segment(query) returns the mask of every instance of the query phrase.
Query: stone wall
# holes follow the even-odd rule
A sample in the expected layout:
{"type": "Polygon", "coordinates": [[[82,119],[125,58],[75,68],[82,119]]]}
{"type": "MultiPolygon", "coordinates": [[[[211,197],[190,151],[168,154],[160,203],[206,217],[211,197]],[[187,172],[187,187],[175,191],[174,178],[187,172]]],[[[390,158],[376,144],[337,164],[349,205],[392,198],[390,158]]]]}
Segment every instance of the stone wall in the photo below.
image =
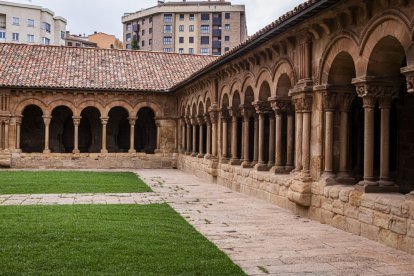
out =
{"type": "Polygon", "coordinates": [[[259,172],[253,169],[246,169],[236,166],[214,162],[209,160],[180,155],[178,165],[179,169],[189,172],[201,177],[213,179],[218,183],[235,191],[259,198],[303,216],[357,235],[362,236],[400,250],[414,254],[414,196],[398,194],[366,194],[356,190],[353,186],[340,185],[326,186],[326,181],[304,183],[299,181],[296,174],[276,175],[269,172],[259,172]]]}
{"type": "Polygon", "coordinates": [[[177,155],[170,153],[148,154],[142,153],[132,154],[126,153],[92,154],[47,154],[33,153],[29,154],[23,153],[13,153],[11,159],[11,167],[16,168],[54,169],[169,169],[177,167],[177,155]]]}

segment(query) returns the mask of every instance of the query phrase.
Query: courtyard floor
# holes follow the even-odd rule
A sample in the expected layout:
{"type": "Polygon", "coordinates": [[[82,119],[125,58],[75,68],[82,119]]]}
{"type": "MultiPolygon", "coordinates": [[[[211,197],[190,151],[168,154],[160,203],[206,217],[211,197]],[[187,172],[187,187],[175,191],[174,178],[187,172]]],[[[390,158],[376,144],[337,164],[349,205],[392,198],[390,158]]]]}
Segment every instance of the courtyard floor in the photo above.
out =
{"type": "Polygon", "coordinates": [[[152,188],[155,193],[129,194],[56,194],[34,195],[0,195],[0,205],[84,204],[146,204],[167,202],[201,233],[214,243],[249,275],[413,275],[414,267],[414,256],[382,245],[364,238],[294,215],[285,210],[260,200],[237,193],[219,185],[206,182],[192,175],[176,170],[139,170],[135,172],[152,188]]]}

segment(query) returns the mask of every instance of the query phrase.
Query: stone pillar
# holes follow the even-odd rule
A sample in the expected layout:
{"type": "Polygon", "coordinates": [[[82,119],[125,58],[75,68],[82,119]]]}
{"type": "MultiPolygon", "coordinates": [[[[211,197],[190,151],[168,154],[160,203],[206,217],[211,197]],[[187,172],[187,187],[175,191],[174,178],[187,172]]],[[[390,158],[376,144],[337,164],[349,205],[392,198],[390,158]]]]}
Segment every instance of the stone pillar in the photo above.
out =
{"type": "Polygon", "coordinates": [[[264,165],[264,128],[265,114],[262,112],[261,111],[258,115],[259,125],[258,123],[259,129],[258,134],[259,132],[258,139],[258,164],[260,165],[264,165]]]}
{"type": "Polygon", "coordinates": [[[230,163],[233,165],[238,165],[240,164],[240,160],[238,156],[238,118],[239,114],[238,110],[231,109],[230,111],[230,115],[232,119],[232,123],[231,140],[231,158],[230,163]]]}
{"type": "Polygon", "coordinates": [[[197,150],[196,145],[197,141],[196,137],[197,139],[196,133],[197,135],[197,125],[196,118],[192,118],[191,122],[192,124],[192,151],[191,155],[192,157],[196,157],[197,155],[197,150]]]}
{"type": "Polygon", "coordinates": [[[204,120],[203,116],[199,116],[198,118],[199,134],[199,152],[198,156],[199,158],[203,158],[205,154],[204,155],[203,140],[203,130],[204,120]]]}
{"type": "Polygon", "coordinates": [[[324,92],[325,123],[325,161],[324,178],[331,178],[334,176],[333,167],[333,155],[334,133],[334,113],[336,106],[336,93],[330,91],[324,92]]]}
{"type": "Polygon", "coordinates": [[[259,140],[259,118],[257,114],[255,114],[254,117],[254,159],[252,165],[254,165],[258,163],[258,155],[259,148],[258,150],[259,140]]]}
{"type": "Polygon", "coordinates": [[[9,150],[9,129],[10,119],[6,119],[4,122],[4,140],[5,138],[4,144],[4,148],[5,150],[9,150]]]}
{"type": "Polygon", "coordinates": [[[361,184],[365,186],[374,186],[378,184],[374,180],[374,111],[376,99],[372,96],[363,96],[364,120],[364,179],[361,184]]]}
{"type": "Polygon", "coordinates": [[[161,147],[161,128],[160,121],[158,120],[156,120],[157,133],[156,142],[156,148],[155,153],[159,153],[162,152],[161,147]]]}
{"type": "Polygon", "coordinates": [[[217,128],[218,114],[216,111],[212,111],[211,110],[210,115],[212,126],[212,158],[217,158],[217,128]]]}
{"type": "Polygon", "coordinates": [[[250,122],[250,111],[246,108],[242,108],[243,126],[243,138],[242,149],[243,161],[242,165],[243,167],[247,167],[250,165],[249,162],[249,128],[250,122]]]}
{"type": "Polygon", "coordinates": [[[303,115],[303,121],[302,148],[302,163],[303,167],[302,171],[304,175],[305,178],[310,177],[310,146],[311,140],[310,142],[311,136],[311,121],[312,101],[312,97],[308,96],[304,96],[303,115]]]}
{"type": "Polygon", "coordinates": [[[294,168],[294,122],[293,113],[290,109],[287,114],[287,146],[286,144],[287,150],[287,159],[286,166],[285,170],[288,172],[292,171],[294,168]]]}
{"type": "Polygon", "coordinates": [[[275,114],[271,112],[269,116],[269,158],[268,167],[270,168],[274,166],[275,164],[275,145],[277,142],[277,138],[275,138],[275,128],[277,128],[277,126],[275,124],[275,114]]]}
{"type": "Polygon", "coordinates": [[[20,141],[21,137],[21,130],[22,116],[17,116],[16,119],[16,147],[15,151],[18,153],[22,152],[21,151],[21,145],[20,141]]]}
{"type": "MultiPolygon", "coordinates": [[[[135,126],[137,118],[135,117],[131,117],[129,118],[128,118],[130,126],[130,148],[128,152],[133,154],[136,153],[135,146],[135,126]]],[[[158,133],[157,134],[158,136],[158,133]]]]}
{"type": "MultiPolygon", "coordinates": [[[[276,117],[276,121],[275,125],[276,129],[276,134],[274,142],[276,146],[275,153],[275,161],[276,159],[275,165],[272,169],[272,173],[286,173],[286,168],[283,163],[283,146],[282,141],[283,137],[282,133],[283,125],[283,114],[287,113],[290,109],[291,103],[290,99],[286,97],[272,97],[270,99],[272,108],[274,112],[276,117]]],[[[293,141],[291,141],[291,151],[293,155],[293,141]]],[[[291,158],[290,163],[294,160],[291,158]]],[[[287,143],[289,143],[289,139],[288,137],[287,143]]],[[[291,163],[292,167],[293,163],[291,163]]]]}
{"type": "MultiPolygon", "coordinates": [[[[265,136],[264,138],[265,128],[265,114],[267,110],[266,102],[258,102],[254,103],[258,120],[257,126],[258,130],[255,129],[255,145],[257,153],[255,155],[255,159],[257,154],[257,164],[255,164],[255,169],[259,171],[265,171],[269,169],[267,165],[264,160],[264,144],[265,136]]],[[[256,120],[255,122],[255,128],[256,126],[256,120]]]]}
{"type": "Polygon", "coordinates": [[[47,154],[51,152],[49,146],[49,130],[50,124],[52,117],[47,115],[44,115],[43,118],[45,126],[45,137],[44,144],[45,144],[43,153],[47,154]]]}
{"type": "Polygon", "coordinates": [[[277,171],[280,171],[284,169],[284,167],[282,163],[282,122],[283,116],[282,118],[282,113],[280,110],[276,110],[275,115],[276,113],[276,141],[275,139],[276,146],[275,159],[276,161],[275,166],[277,171]]]}
{"type": "Polygon", "coordinates": [[[191,127],[190,118],[186,118],[186,154],[191,154],[191,127]]]}
{"type": "Polygon", "coordinates": [[[102,131],[102,147],[101,152],[102,154],[106,154],[108,153],[107,146],[107,126],[109,118],[105,117],[101,117],[102,131]]]}
{"type": "Polygon", "coordinates": [[[228,145],[227,141],[228,137],[227,138],[228,132],[228,115],[226,110],[222,110],[221,112],[222,130],[222,158],[221,156],[222,162],[227,162],[228,160],[228,151],[227,149],[228,145]]]}
{"type": "Polygon", "coordinates": [[[380,150],[380,177],[379,186],[391,186],[395,184],[390,180],[390,164],[389,166],[390,158],[390,150],[389,146],[390,142],[390,113],[392,98],[390,97],[381,97],[379,100],[379,107],[381,111],[381,127],[380,150]]]}
{"type": "Polygon", "coordinates": [[[303,167],[302,162],[302,147],[303,125],[303,112],[302,114],[303,103],[302,99],[298,98],[300,99],[295,99],[296,128],[295,139],[295,170],[293,171],[297,172],[301,171],[303,167]]]}
{"type": "Polygon", "coordinates": [[[73,152],[74,154],[78,154],[80,153],[79,148],[79,127],[81,119],[81,117],[73,116],[74,130],[74,147],[73,152]]]}
{"type": "Polygon", "coordinates": [[[204,119],[206,123],[207,128],[207,132],[206,137],[207,138],[206,145],[206,153],[205,158],[207,159],[211,158],[211,146],[212,140],[211,127],[211,123],[210,118],[207,112],[204,116],[204,119]]]}
{"type": "Polygon", "coordinates": [[[186,151],[186,125],[185,120],[183,117],[181,120],[181,132],[182,130],[181,139],[181,153],[185,153],[186,151]]]}

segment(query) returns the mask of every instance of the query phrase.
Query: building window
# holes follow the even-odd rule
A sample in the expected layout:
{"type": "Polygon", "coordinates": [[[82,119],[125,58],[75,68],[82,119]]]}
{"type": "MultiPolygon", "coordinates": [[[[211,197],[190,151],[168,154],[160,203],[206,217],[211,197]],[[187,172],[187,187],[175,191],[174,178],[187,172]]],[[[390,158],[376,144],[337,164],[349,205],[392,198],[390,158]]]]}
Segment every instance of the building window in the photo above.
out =
{"type": "Polygon", "coordinates": [[[80,47],[82,45],[80,43],[76,43],[75,45],[76,47],[80,47]]]}
{"type": "Polygon", "coordinates": [[[132,49],[132,46],[130,44],[126,44],[126,49],[132,49]]]}
{"type": "Polygon", "coordinates": [[[189,48],[189,54],[194,54],[194,48],[189,48]]]}
{"type": "Polygon", "coordinates": [[[133,36],[129,33],[130,34],[126,34],[126,41],[129,42],[131,41],[132,37],[133,36]]]}
{"type": "Polygon", "coordinates": [[[145,34],[145,30],[142,30],[142,36],[146,35],[145,34]]]}
{"type": "Polygon", "coordinates": [[[179,43],[182,43],[180,44],[184,43],[184,37],[179,37],[179,43]]]}
{"type": "Polygon", "coordinates": [[[34,27],[34,22],[36,22],[32,19],[28,19],[28,25],[26,26],[30,27],[34,27]]]}
{"type": "Polygon", "coordinates": [[[182,54],[184,53],[184,49],[183,48],[179,48],[179,53],[182,54]]]}
{"type": "Polygon", "coordinates": [[[19,33],[12,33],[12,40],[15,41],[19,41],[19,33]]]}
{"type": "Polygon", "coordinates": [[[201,21],[204,22],[209,22],[210,18],[210,14],[203,13],[202,15],[201,13],[201,21]]]}
{"type": "MultiPolygon", "coordinates": [[[[50,45],[50,39],[45,37],[42,37],[42,44],[45,45],[50,45]]],[[[78,46],[77,44],[76,46],[78,46]]]]}
{"type": "Polygon", "coordinates": [[[195,19],[195,18],[194,14],[190,14],[189,16],[189,20],[192,21],[196,20],[195,19]]]}
{"type": "Polygon", "coordinates": [[[132,23],[128,23],[127,25],[126,23],[126,31],[128,32],[132,31],[132,23]]]}
{"type": "Polygon", "coordinates": [[[65,31],[61,31],[61,39],[65,39],[65,31]]]}
{"type": "Polygon", "coordinates": [[[154,18],[150,17],[149,19],[149,23],[152,23],[152,19],[154,18]]]}
{"type": "Polygon", "coordinates": [[[153,28],[149,28],[149,34],[152,34],[153,30],[153,28]]]}
{"type": "Polygon", "coordinates": [[[208,45],[209,43],[209,36],[202,36],[201,39],[201,44],[204,45],[208,45]]]}
{"type": "Polygon", "coordinates": [[[146,46],[145,45],[145,41],[143,39],[141,43],[142,47],[146,46]]]}
{"type": "Polygon", "coordinates": [[[149,39],[149,45],[152,45],[152,39],[149,39]]]}
{"type": "Polygon", "coordinates": [[[167,53],[168,53],[172,52],[172,48],[164,48],[163,51],[167,53]]]}
{"type": "Polygon", "coordinates": [[[169,23],[173,22],[173,18],[172,14],[164,14],[164,22],[169,23]]]}
{"type": "Polygon", "coordinates": [[[32,35],[28,34],[27,37],[28,44],[29,43],[34,43],[34,35],[32,35]]]}
{"type": "Polygon", "coordinates": [[[229,47],[225,47],[225,52],[228,52],[229,51],[229,47]]]}
{"type": "Polygon", "coordinates": [[[20,25],[20,21],[18,17],[13,17],[12,20],[12,25],[20,26],[18,25],[20,25]]]}
{"type": "Polygon", "coordinates": [[[210,31],[210,26],[208,25],[201,25],[201,33],[209,33],[210,31]]]}
{"type": "Polygon", "coordinates": [[[146,18],[142,19],[142,25],[145,25],[145,19],[146,18]]]}
{"type": "Polygon", "coordinates": [[[184,14],[180,14],[179,16],[179,20],[182,21],[185,19],[185,15],[184,14]]]}
{"type": "Polygon", "coordinates": [[[0,39],[5,39],[6,37],[6,32],[4,31],[0,31],[0,39]]]}
{"type": "Polygon", "coordinates": [[[172,33],[172,25],[164,25],[164,33],[172,33]]]}
{"type": "Polygon", "coordinates": [[[194,37],[189,37],[189,43],[192,43],[190,44],[194,43],[194,37]]]}
{"type": "Polygon", "coordinates": [[[49,23],[45,22],[43,22],[43,29],[47,31],[46,32],[50,33],[51,31],[51,25],[49,23]]]}
{"type": "Polygon", "coordinates": [[[225,19],[230,19],[231,18],[230,13],[225,13],[225,19]]]}
{"type": "Polygon", "coordinates": [[[230,36],[225,36],[225,41],[230,41],[230,36]]]}
{"type": "Polygon", "coordinates": [[[189,27],[189,31],[192,32],[194,32],[194,25],[190,25],[189,27]]]}
{"type": "Polygon", "coordinates": [[[163,44],[166,45],[172,45],[172,37],[168,36],[169,37],[164,37],[163,40],[163,44]]]}
{"type": "Polygon", "coordinates": [[[179,32],[184,32],[184,25],[180,25],[179,28],[179,32]]]}
{"type": "Polygon", "coordinates": [[[202,55],[208,55],[209,53],[209,48],[201,48],[201,51],[200,51],[202,55]]]}
{"type": "Polygon", "coordinates": [[[230,24],[225,24],[225,30],[230,30],[230,24]]]}
{"type": "Polygon", "coordinates": [[[73,43],[72,42],[68,42],[67,45],[68,46],[73,46],[73,43]]]}

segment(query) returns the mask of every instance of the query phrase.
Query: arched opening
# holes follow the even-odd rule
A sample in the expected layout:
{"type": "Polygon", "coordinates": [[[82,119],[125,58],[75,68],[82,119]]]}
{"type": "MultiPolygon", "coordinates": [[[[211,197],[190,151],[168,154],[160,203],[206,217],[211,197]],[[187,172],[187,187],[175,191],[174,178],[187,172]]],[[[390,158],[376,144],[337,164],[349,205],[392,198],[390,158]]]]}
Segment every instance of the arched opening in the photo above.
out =
{"type": "Polygon", "coordinates": [[[43,152],[45,144],[45,127],[43,117],[43,112],[38,106],[34,105],[29,105],[25,107],[22,113],[21,136],[20,140],[22,152],[27,153],[39,153],[43,152]]]}
{"type": "Polygon", "coordinates": [[[155,121],[155,114],[153,110],[148,107],[144,107],[139,110],[137,114],[137,122],[135,128],[135,148],[137,152],[144,152],[148,154],[154,154],[156,147],[157,131],[157,127],[155,121]]]}
{"type": "Polygon", "coordinates": [[[79,143],[79,151],[82,153],[97,153],[101,151],[102,147],[102,125],[100,117],[101,116],[100,112],[97,108],[93,107],[86,107],[81,113],[81,119],[79,127],[79,133],[78,137],[79,143]]]}
{"type": "Polygon", "coordinates": [[[50,125],[50,149],[52,153],[72,153],[74,146],[74,131],[73,114],[71,109],[65,106],[57,106],[52,112],[52,117],[50,125]]]}
{"type": "Polygon", "coordinates": [[[108,152],[128,152],[130,145],[130,126],[128,118],[129,116],[128,112],[125,108],[121,107],[113,107],[109,112],[109,118],[107,128],[107,146],[108,152]]]}
{"type": "Polygon", "coordinates": [[[406,146],[414,143],[414,136],[407,134],[414,131],[414,120],[409,118],[412,118],[413,108],[411,96],[407,94],[405,79],[399,70],[407,65],[405,51],[400,42],[394,36],[386,36],[379,41],[374,47],[370,56],[366,74],[376,82],[389,88],[383,93],[378,93],[377,102],[375,109],[374,126],[374,175],[379,178],[379,186],[389,185],[390,181],[395,181],[400,187],[400,191],[404,193],[414,189],[414,185],[412,164],[409,165],[411,158],[414,154],[414,148],[406,146]]]}
{"type": "MultiPolygon", "coordinates": [[[[235,91],[232,100],[232,111],[234,112],[234,116],[237,118],[235,122],[233,117],[232,122],[232,136],[234,130],[235,132],[236,145],[235,150],[236,148],[235,156],[232,156],[233,161],[238,163],[242,158],[242,144],[243,124],[243,120],[241,116],[240,108],[241,102],[240,95],[239,91],[235,91]],[[233,125],[234,121],[236,125],[234,127],[233,125]]],[[[232,149],[233,151],[233,147],[232,145],[232,149]]]]}
{"type": "Polygon", "coordinates": [[[254,101],[254,93],[252,87],[249,86],[246,90],[245,92],[244,103],[244,108],[245,108],[250,111],[246,112],[250,115],[249,118],[248,142],[248,162],[250,163],[254,162],[254,158],[255,134],[255,125],[256,117],[255,113],[254,108],[252,105],[254,101]]]}

